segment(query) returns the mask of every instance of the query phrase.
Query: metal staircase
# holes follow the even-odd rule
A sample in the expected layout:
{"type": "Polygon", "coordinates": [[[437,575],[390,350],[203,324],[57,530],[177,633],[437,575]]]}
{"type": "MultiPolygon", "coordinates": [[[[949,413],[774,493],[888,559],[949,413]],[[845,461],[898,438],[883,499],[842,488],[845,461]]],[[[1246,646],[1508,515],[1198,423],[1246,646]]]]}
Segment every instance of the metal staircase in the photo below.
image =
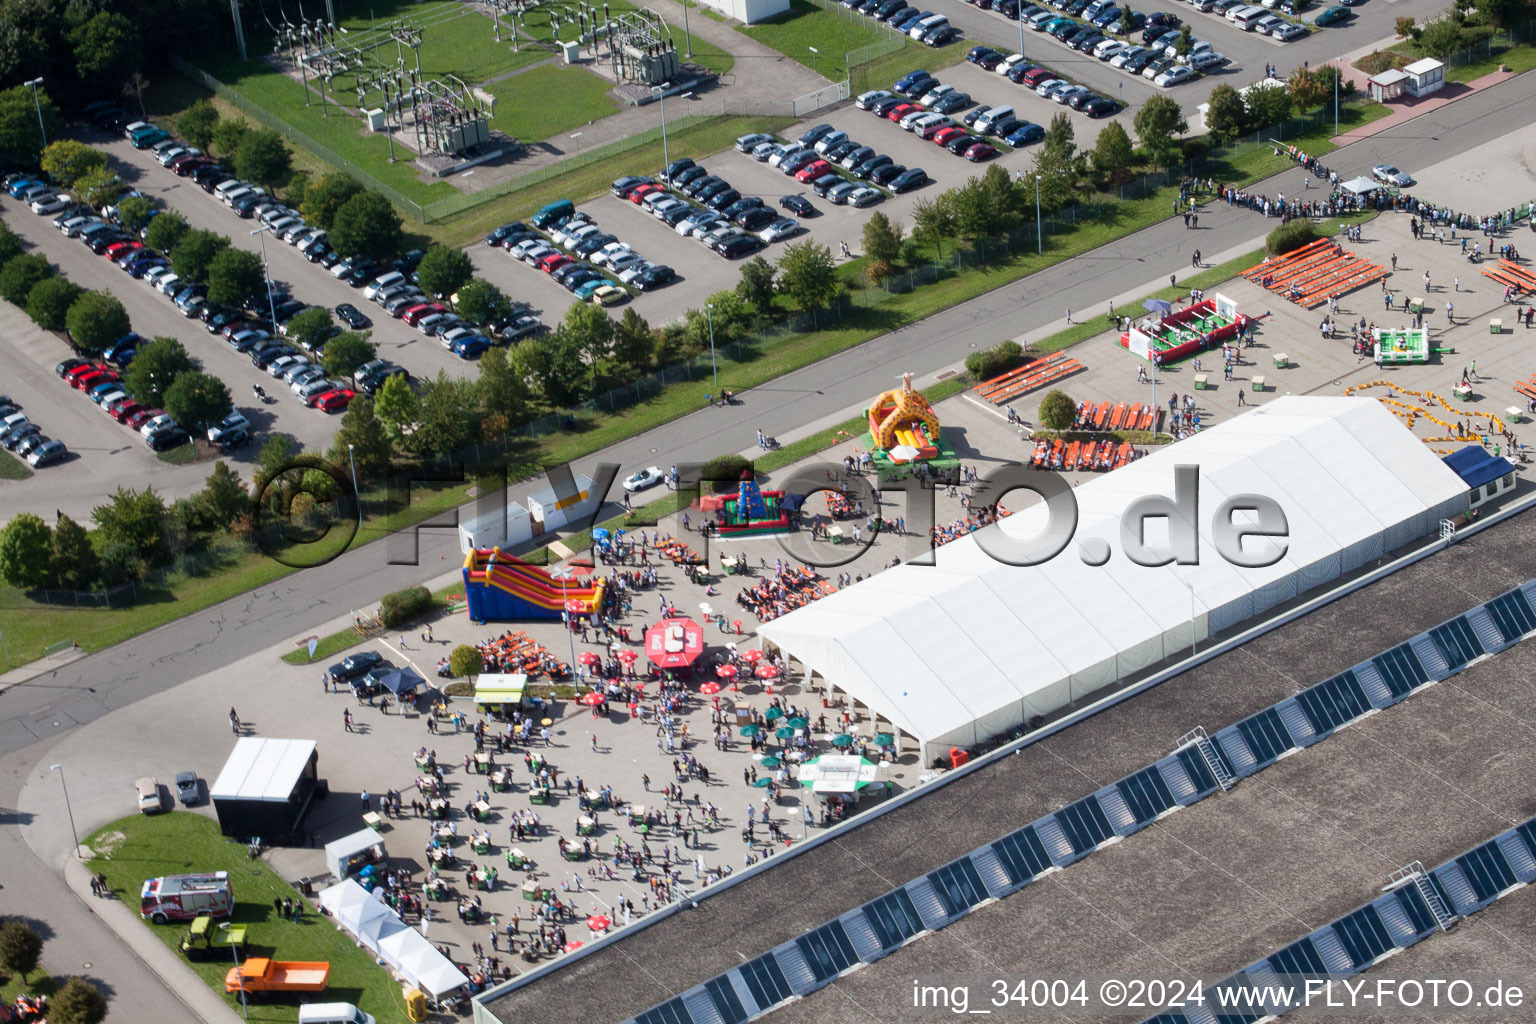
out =
{"type": "Polygon", "coordinates": [[[1451,910],[1437,888],[1426,873],[1421,862],[1415,861],[1393,872],[1385,889],[1390,890],[1409,885],[1415,888],[1431,911],[1435,918],[1440,930],[1444,933],[1457,919],[1458,915],[1451,910]]]}
{"type": "Polygon", "coordinates": [[[1198,726],[1177,740],[1176,750],[1191,746],[1196,748],[1212,774],[1223,791],[1229,791],[1235,783],[1236,779],[1227,768],[1223,759],[1217,751],[1203,727],[1198,726]]]}

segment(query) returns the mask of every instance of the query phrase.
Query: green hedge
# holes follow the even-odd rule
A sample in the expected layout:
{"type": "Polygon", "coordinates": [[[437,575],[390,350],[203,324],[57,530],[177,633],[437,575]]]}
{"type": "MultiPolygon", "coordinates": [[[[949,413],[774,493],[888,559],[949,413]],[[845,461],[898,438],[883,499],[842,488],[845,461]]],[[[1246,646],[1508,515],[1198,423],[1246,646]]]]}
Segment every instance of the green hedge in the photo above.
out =
{"type": "Polygon", "coordinates": [[[381,600],[380,621],[387,628],[396,628],[416,618],[425,612],[432,606],[433,600],[431,593],[425,586],[416,586],[386,594],[381,600]]]}
{"type": "Polygon", "coordinates": [[[1298,249],[1322,237],[1316,226],[1310,219],[1299,217],[1270,232],[1266,239],[1266,248],[1271,255],[1281,255],[1298,249]]]}
{"type": "Polygon", "coordinates": [[[728,454],[715,457],[702,466],[702,477],[708,484],[709,491],[714,494],[730,493],[737,490],[743,473],[753,469],[753,462],[738,454],[728,454]]]}
{"type": "Polygon", "coordinates": [[[1021,364],[1025,358],[1025,350],[1014,341],[1007,340],[991,349],[974,352],[966,358],[965,365],[968,373],[974,379],[983,381],[1010,371],[1021,364]]]}

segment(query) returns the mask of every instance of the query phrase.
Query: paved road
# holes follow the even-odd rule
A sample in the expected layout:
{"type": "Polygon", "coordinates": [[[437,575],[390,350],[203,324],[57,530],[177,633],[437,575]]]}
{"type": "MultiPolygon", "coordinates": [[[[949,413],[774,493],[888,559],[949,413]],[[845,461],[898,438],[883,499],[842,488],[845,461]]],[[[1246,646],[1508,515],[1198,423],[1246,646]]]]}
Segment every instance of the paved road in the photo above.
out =
{"type": "MultiPolygon", "coordinates": [[[[755,426],[781,436],[866,401],[903,368],[925,375],[960,360],[975,345],[991,345],[1003,337],[1045,330],[1066,306],[1089,311],[1107,295],[1126,293],[1188,267],[1188,251],[1197,244],[1208,254],[1252,243],[1275,223],[1222,207],[1209,210],[1198,233],[1187,233],[1178,222],[1163,223],[1101,250],[969,302],[748,393],[738,408],[704,410],[583,461],[617,460],[627,467],[669,458],[702,459],[729,448],[750,446],[755,426]]],[[[35,774],[57,736],[149,695],[310,631],[322,622],[348,614],[356,600],[439,574],[458,554],[452,535],[439,532],[423,537],[420,567],[386,565],[378,544],[354,551],[325,568],[305,572],[210,608],[5,692],[0,709],[0,765],[6,784],[0,796],[11,807],[21,779],[35,774]]],[[[1356,145],[1335,159],[1337,171],[1352,174],[1385,159],[1414,170],[1429,141],[1439,153],[1463,153],[1508,130],[1502,111],[1533,102],[1536,75],[1525,75],[1356,145]]],[[[135,1004],[165,1006],[164,991],[151,1003],[138,990],[156,983],[111,951],[56,874],[57,865],[23,855],[9,832],[0,851],[0,883],[26,894],[7,905],[48,918],[59,933],[54,949],[84,950],[100,976],[135,1004]]],[[[1294,169],[1263,184],[1267,192],[1298,190],[1301,175],[1294,169]]],[[[1489,200],[1503,206],[1525,197],[1501,196],[1489,200]]],[[[55,970],[69,966],[49,960],[55,970]]]]}

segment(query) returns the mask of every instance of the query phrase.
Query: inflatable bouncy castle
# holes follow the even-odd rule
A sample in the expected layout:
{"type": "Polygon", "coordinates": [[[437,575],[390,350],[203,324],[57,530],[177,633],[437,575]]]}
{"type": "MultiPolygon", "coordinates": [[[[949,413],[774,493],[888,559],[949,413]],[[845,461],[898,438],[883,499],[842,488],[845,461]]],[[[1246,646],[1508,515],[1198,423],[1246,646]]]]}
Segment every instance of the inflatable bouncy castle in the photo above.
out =
{"type": "Polygon", "coordinates": [[[532,619],[558,620],[567,608],[577,615],[596,616],[603,608],[604,581],[588,582],[568,581],[564,586],[545,570],[495,548],[470,550],[463,567],[463,574],[469,619],[478,622],[527,620],[532,619]]]}

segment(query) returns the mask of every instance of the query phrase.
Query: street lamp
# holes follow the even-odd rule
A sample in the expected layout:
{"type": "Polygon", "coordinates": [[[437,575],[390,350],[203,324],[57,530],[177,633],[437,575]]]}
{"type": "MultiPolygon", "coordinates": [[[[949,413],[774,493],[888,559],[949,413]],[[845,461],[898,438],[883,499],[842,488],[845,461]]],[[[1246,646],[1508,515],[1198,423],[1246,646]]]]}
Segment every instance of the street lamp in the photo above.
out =
{"type": "Polygon", "coordinates": [[[651,93],[660,100],[661,124],[664,152],[664,168],[670,165],[668,149],[665,112],[665,90],[670,82],[657,86],[651,86],[651,93]]]}
{"type": "Polygon", "coordinates": [[[275,315],[275,297],[273,293],[273,283],[270,276],[270,271],[265,246],[265,240],[266,232],[270,229],[266,224],[251,231],[251,235],[259,236],[260,240],[263,263],[265,284],[269,303],[272,330],[278,329],[275,315]]]}
{"type": "MultiPolygon", "coordinates": [[[[239,987],[243,1012],[245,1019],[249,1020],[248,1004],[244,987],[238,948],[232,941],[229,943],[236,970],[236,976],[239,987]]],[[[228,931],[231,926],[229,922],[220,922],[218,926],[222,930],[228,931]]]]}
{"type": "Polygon", "coordinates": [[[574,649],[574,637],[572,615],[567,597],[567,582],[574,577],[574,571],[568,566],[561,565],[549,570],[550,577],[561,582],[562,600],[566,617],[565,621],[571,658],[570,669],[574,676],[577,670],[576,657],[574,649]]]}
{"type": "Polygon", "coordinates": [[[1027,5],[1021,0],[1020,1],[1017,7],[1018,16],[1019,38],[1019,51],[1021,58],[1024,54],[1024,10],[1027,5]]]}
{"type": "Polygon", "coordinates": [[[819,61],[819,50],[813,46],[808,46],[809,51],[813,54],[813,73],[820,74],[817,66],[819,61]]]}
{"type": "Polygon", "coordinates": [[[685,56],[691,59],[693,55],[691,47],[691,32],[689,26],[688,13],[688,9],[690,5],[689,0],[683,0],[682,6],[684,10],[686,49],[685,56]]]}
{"type": "Polygon", "coordinates": [[[712,321],[712,311],[713,307],[712,303],[706,303],[706,314],[709,333],[709,338],[711,353],[712,366],[714,377],[714,383],[717,395],[719,391],[718,368],[713,332],[712,321]]]}
{"type": "Polygon", "coordinates": [[[1192,584],[1186,581],[1185,585],[1189,590],[1191,602],[1191,647],[1192,657],[1197,654],[1196,635],[1196,614],[1195,591],[1192,584]]]}
{"type": "Polygon", "coordinates": [[[78,860],[81,856],[79,840],[72,814],[67,788],[65,781],[62,764],[55,763],[50,766],[50,770],[59,773],[67,812],[74,841],[75,853],[78,860]]]}
{"type": "Polygon", "coordinates": [[[1335,139],[1340,134],[1339,129],[1340,111],[1339,107],[1340,83],[1342,66],[1340,61],[1336,61],[1334,80],[1335,118],[1335,139]]]}
{"type": "Polygon", "coordinates": [[[40,108],[39,89],[44,80],[41,76],[24,83],[25,86],[31,87],[34,93],[35,108],[36,108],[43,145],[47,145],[46,133],[40,108]]]}
{"type": "Polygon", "coordinates": [[[1041,231],[1040,192],[1039,193],[1040,176],[1035,174],[1035,193],[1037,213],[1037,255],[1043,256],[1043,239],[1041,231]]]}
{"type": "Polygon", "coordinates": [[[355,470],[354,444],[348,443],[349,461],[354,489],[354,494],[358,507],[358,511],[359,529],[363,524],[363,518],[362,501],[355,470]]]}

